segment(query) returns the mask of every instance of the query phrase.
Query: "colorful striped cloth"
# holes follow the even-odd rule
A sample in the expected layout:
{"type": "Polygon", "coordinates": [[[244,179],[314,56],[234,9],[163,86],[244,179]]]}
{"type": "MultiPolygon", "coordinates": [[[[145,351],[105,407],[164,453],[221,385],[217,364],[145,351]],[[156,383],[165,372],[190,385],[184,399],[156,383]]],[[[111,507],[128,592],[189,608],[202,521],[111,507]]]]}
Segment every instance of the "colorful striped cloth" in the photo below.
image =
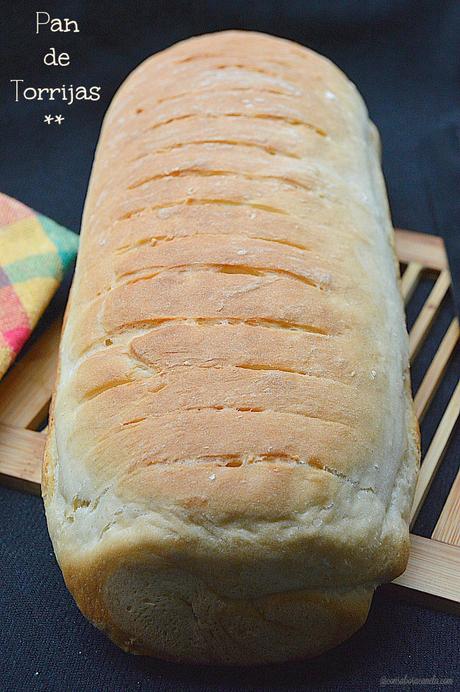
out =
{"type": "Polygon", "coordinates": [[[50,219],[34,211],[20,202],[0,192],[0,379],[22,348],[59,285],[65,271],[75,258],[78,247],[78,236],[50,219]]]}

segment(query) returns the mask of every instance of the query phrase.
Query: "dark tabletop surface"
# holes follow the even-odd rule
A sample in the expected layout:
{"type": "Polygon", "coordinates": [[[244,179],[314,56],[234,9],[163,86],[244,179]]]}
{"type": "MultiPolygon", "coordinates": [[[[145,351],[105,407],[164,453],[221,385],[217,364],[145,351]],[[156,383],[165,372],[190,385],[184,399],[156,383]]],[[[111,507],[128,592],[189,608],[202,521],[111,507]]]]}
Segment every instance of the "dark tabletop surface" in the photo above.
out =
{"type": "MultiPolygon", "coordinates": [[[[432,233],[449,232],[449,243],[458,257],[459,233],[454,211],[442,213],[442,227],[430,201],[430,179],[435,180],[444,159],[459,163],[460,151],[430,153],[426,143],[441,122],[460,122],[460,2],[416,0],[315,0],[187,2],[153,0],[65,2],[8,2],[1,0],[0,74],[2,79],[0,189],[78,232],[86,187],[103,114],[117,86],[142,59],[180,39],[199,33],[228,28],[255,29],[291,38],[330,57],[356,82],[383,137],[384,167],[395,225],[432,233]],[[15,102],[11,79],[24,79],[23,86],[101,85],[102,99],[97,102],[79,102],[69,106],[37,101],[15,102]],[[35,33],[35,14],[44,9],[53,17],[69,17],[78,20],[80,33],[35,33]],[[71,66],[64,68],[44,67],[41,57],[52,46],[71,55],[71,66]],[[47,126],[41,122],[47,112],[64,114],[64,124],[47,126]]],[[[453,686],[441,688],[422,682],[415,689],[460,689],[458,617],[426,608],[381,590],[376,593],[367,624],[351,640],[314,661],[246,669],[182,666],[125,655],[83,619],[65,588],[48,539],[41,499],[0,486],[0,690],[79,690],[375,690],[383,678],[408,678],[395,689],[414,689],[409,678],[454,678],[453,686]]],[[[429,537],[456,472],[460,449],[460,438],[457,430],[414,530],[429,537]]],[[[455,385],[460,363],[458,353],[423,425],[423,449],[427,447],[455,385]]],[[[454,306],[449,296],[430,339],[414,363],[413,378],[416,387],[449,322],[454,306]]],[[[409,310],[409,324],[431,285],[425,279],[409,310]]],[[[68,281],[53,303],[47,317],[63,307],[68,281]]]]}

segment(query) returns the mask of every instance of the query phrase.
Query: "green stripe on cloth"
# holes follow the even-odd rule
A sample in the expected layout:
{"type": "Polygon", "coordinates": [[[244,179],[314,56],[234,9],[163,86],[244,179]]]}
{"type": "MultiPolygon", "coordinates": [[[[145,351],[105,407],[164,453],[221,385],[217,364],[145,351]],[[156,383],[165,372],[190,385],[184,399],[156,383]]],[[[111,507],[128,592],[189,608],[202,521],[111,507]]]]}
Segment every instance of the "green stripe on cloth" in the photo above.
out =
{"type": "Polygon", "coordinates": [[[47,236],[55,246],[61,260],[64,272],[75,258],[79,244],[79,238],[77,234],[61,226],[44,215],[38,214],[37,216],[41,224],[43,229],[47,236]]]}
{"type": "Polygon", "coordinates": [[[51,277],[55,278],[59,281],[62,277],[62,268],[61,261],[58,255],[53,253],[45,253],[30,256],[12,263],[3,266],[3,269],[12,284],[26,281],[32,278],[43,277],[51,277]]]}

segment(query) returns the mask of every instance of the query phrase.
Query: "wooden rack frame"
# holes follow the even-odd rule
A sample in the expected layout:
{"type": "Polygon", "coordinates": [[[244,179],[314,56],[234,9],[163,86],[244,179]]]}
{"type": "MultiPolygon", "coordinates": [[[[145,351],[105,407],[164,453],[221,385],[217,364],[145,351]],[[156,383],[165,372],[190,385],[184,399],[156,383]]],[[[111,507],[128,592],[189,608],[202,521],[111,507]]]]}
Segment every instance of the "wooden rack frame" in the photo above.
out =
{"type": "MultiPolygon", "coordinates": [[[[44,447],[44,433],[36,431],[46,419],[56,368],[61,319],[57,319],[34,343],[0,383],[0,481],[20,489],[40,494],[41,461],[44,447]]],[[[456,610],[460,608],[460,471],[456,477],[431,537],[427,538],[411,534],[411,553],[407,570],[394,583],[395,587],[422,598],[427,603],[456,610]]],[[[423,273],[428,270],[437,274],[436,281],[410,332],[410,356],[414,359],[428,334],[450,284],[450,277],[443,242],[439,237],[399,229],[396,233],[396,246],[400,262],[406,265],[401,284],[404,301],[408,303],[423,273]]],[[[422,463],[412,513],[412,525],[424,501],[441,462],[460,412],[460,381],[451,398],[422,463]]],[[[433,359],[415,395],[415,407],[418,418],[422,420],[440,383],[460,336],[459,321],[455,316],[451,322],[433,359]]]]}

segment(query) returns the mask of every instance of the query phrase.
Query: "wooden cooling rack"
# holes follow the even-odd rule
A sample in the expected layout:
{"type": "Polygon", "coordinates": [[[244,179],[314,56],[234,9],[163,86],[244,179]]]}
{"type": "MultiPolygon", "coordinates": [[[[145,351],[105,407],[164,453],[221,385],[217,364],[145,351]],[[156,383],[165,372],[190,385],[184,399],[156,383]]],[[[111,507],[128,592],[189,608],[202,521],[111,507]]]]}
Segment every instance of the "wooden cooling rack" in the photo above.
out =
{"type": "MultiPolygon", "coordinates": [[[[41,462],[44,446],[44,432],[37,431],[46,420],[56,369],[61,319],[57,319],[37,339],[20,360],[0,383],[0,481],[11,486],[39,494],[40,486],[41,462]]],[[[459,470],[430,539],[411,533],[411,553],[407,570],[394,583],[391,588],[422,598],[424,602],[456,610],[460,609],[460,474],[459,470]]],[[[434,284],[410,331],[410,357],[414,360],[431,330],[450,285],[450,276],[443,242],[439,237],[399,229],[396,233],[397,254],[404,267],[401,286],[406,306],[423,277],[434,275],[434,284]]],[[[411,527],[415,521],[428,493],[430,486],[441,463],[460,412],[460,381],[455,389],[424,457],[418,481],[412,513],[411,527]]],[[[459,320],[454,316],[415,394],[415,408],[421,422],[439,386],[459,340],[459,320]]]]}

